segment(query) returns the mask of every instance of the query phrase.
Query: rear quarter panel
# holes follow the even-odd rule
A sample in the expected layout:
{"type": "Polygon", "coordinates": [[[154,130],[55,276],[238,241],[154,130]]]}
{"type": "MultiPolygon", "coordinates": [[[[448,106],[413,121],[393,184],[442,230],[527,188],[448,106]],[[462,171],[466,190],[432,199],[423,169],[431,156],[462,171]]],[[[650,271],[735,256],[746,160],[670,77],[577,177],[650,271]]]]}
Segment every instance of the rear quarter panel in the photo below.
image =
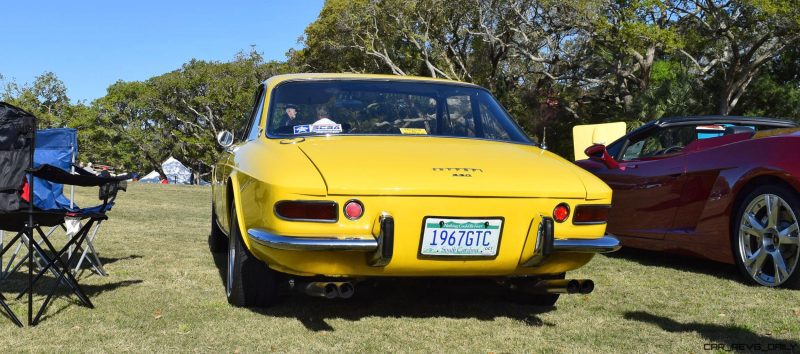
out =
{"type": "Polygon", "coordinates": [[[741,141],[697,151],[691,151],[686,154],[686,181],[679,210],[675,219],[673,230],[665,236],[665,248],[680,249],[707,258],[726,263],[733,263],[731,244],[732,220],[738,211],[738,202],[748,191],[748,186],[758,182],[760,177],[768,176],[780,179],[796,191],[800,190],[800,183],[797,178],[800,174],[800,158],[797,154],[800,149],[800,138],[793,136],[778,136],[741,141]]]}

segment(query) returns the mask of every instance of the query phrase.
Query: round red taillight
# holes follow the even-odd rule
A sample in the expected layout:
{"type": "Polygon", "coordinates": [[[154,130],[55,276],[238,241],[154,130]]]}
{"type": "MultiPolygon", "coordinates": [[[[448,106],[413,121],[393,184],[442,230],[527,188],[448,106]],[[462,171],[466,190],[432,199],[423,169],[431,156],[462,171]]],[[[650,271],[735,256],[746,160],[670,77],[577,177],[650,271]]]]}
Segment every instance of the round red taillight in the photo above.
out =
{"type": "Polygon", "coordinates": [[[564,203],[562,203],[555,207],[553,211],[553,217],[555,221],[560,223],[566,221],[569,216],[570,212],[569,206],[564,203]]]}
{"type": "Polygon", "coordinates": [[[344,213],[346,217],[350,220],[354,220],[358,219],[363,215],[364,209],[363,205],[360,201],[356,200],[351,200],[346,202],[344,206],[344,213]]]}

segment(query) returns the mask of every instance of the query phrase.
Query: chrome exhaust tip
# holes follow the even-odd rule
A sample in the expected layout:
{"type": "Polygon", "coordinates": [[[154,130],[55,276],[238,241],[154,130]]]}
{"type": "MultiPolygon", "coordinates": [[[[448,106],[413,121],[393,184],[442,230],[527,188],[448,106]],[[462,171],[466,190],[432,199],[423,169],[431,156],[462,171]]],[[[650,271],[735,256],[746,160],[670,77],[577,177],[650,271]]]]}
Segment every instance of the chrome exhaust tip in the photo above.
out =
{"type": "Polygon", "coordinates": [[[339,283],[336,283],[339,298],[346,299],[351,298],[354,294],[355,290],[353,284],[349,282],[343,282],[339,283]]]}
{"type": "Polygon", "coordinates": [[[580,286],[579,293],[583,294],[587,294],[591,293],[594,289],[594,283],[592,280],[588,279],[582,279],[584,280],[579,280],[580,284],[580,286]]]}
{"type": "Polygon", "coordinates": [[[541,292],[551,294],[572,294],[580,292],[581,285],[579,281],[574,279],[557,279],[555,280],[544,280],[540,281],[536,284],[536,288],[540,290],[541,292]]]}
{"type": "Polygon", "coordinates": [[[336,284],[329,282],[309,282],[303,289],[306,294],[310,296],[318,297],[322,297],[328,299],[333,299],[339,296],[338,288],[336,284]]]}

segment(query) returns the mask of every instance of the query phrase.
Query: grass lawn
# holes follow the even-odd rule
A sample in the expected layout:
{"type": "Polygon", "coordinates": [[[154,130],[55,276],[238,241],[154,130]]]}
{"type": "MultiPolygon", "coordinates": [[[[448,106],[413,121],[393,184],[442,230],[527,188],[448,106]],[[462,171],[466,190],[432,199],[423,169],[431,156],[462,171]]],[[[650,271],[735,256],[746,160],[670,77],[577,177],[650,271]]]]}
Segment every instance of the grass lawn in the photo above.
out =
{"type": "MultiPolygon", "coordinates": [[[[211,255],[207,246],[210,206],[210,188],[134,184],[121,197],[95,243],[110,275],[104,278],[85,271],[79,276],[96,309],[81,307],[74,297],[61,296],[53,302],[40,326],[20,329],[0,317],[0,347],[2,351],[63,352],[85,351],[282,352],[340,351],[345,352],[598,352],[706,352],[709,343],[732,345],[760,345],[764,350],[779,345],[800,351],[800,291],[766,289],[742,284],[732,266],[643,252],[624,251],[612,256],[598,256],[587,266],[567,276],[594,279],[598,288],[590,295],[562,296],[555,308],[538,308],[507,302],[495,288],[480,288],[436,282],[399,282],[357,292],[356,297],[345,301],[329,301],[296,294],[270,309],[233,308],[226,303],[222,274],[225,255],[211,255]]],[[[19,289],[19,279],[0,283],[0,288],[7,298],[19,289]]],[[[80,191],[78,200],[85,206],[94,203],[95,190],[80,191]]],[[[19,316],[25,317],[23,301],[10,301],[19,316]]]]}

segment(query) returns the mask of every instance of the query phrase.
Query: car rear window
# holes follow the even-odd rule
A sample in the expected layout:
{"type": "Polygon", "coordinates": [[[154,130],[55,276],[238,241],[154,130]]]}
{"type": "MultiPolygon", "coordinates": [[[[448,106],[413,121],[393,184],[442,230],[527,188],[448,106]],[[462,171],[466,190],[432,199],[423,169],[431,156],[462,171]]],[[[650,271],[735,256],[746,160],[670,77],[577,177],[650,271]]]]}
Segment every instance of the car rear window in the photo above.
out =
{"type": "Polygon", "coordinates": [[[531,142],[487,90],[464,85],[421,82],[407,82],[368,80],[316,80],[312,81],[292,81],[280,84],[274,89],[269,110],[267,136],[277,137],[338,134],[347,135],[419,135],[475,138],[526,143],[531,142]]]}

